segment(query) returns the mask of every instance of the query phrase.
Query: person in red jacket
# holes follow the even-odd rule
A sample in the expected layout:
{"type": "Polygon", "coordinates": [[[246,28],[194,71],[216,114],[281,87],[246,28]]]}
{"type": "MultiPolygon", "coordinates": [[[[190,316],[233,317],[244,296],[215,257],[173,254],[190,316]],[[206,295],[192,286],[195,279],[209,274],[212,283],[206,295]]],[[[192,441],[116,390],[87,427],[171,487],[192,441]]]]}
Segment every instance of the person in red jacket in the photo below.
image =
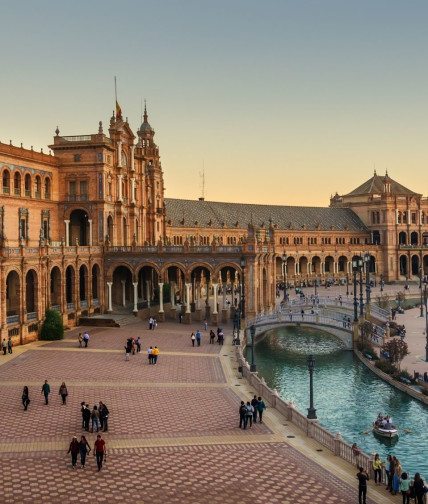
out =
{"type": "Polygon", "coordinates": [[[102,467],[103,461],[107,460],[106,459],[106,446],[105,442],[100,434],[98,434],[96,440],[94,444],[94,456],[96,456],[98,471],[100,471],[102,467]]]}
{"type": "Polygon", "coordinates": [[[76,466],[77,460],[77,456],[79,452],[79,443],[76,436],[73,436],[72,440],[69,446],[69,448],[67,453],[71,453],[72,465],[73,470],[76,466]]]}

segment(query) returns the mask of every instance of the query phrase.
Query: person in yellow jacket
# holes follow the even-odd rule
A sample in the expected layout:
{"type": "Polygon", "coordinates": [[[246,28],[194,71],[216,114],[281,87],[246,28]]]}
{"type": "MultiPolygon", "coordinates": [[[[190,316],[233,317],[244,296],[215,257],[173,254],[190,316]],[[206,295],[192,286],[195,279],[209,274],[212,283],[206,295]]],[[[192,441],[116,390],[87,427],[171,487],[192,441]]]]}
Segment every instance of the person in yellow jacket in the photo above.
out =
{"type": "Polygon", "coordinates": [[[152,353],[153,359],[153,364],[157,364],[158,357],[159,353],[159,350],[157,346],[156,345],[153,349],[152,353]]]}
{"type": "Polygon", "coordinates": [[[379,454],[375,454],[375,456],[372,463],[373,465],[375,484],[379,486],[382,482],[382,462],[379,456],[379,454]]]}

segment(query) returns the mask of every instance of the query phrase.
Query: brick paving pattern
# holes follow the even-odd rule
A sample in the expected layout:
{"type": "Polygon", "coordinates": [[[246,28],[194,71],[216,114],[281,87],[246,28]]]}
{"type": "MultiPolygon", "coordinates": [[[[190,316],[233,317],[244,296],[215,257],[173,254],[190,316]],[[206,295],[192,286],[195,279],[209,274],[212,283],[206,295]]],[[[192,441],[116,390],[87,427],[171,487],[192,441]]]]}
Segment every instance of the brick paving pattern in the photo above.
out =
{"type": "MultiPolygon", "coordinates": [[[[350,485],[286,443],[283,429],[268,420],[245,430],[239,428],[238,408],[241,398],[247,400],[252,397],[242,397],[245,387],[239,388],[233,347],[210,345],[204,332],[202,347],[191,347],[189,326],[170,323],[160,324],[156,331],[148,332],[145,322],[137,321],[133,324],[120,328],[91,328],[89,349],[78,349],[76,339],[81,329],[68,332],[64,341],[29,346],[0,361],[0,408],[4,433],[0,440],[1,504],[44,503],[153,503],[292,504],[296,503],[347,504],[358,501],[356,485],[350,485]],[[73,435],[82,435],[80,405],[83,400],[91,406],[102,400],[110,410],[109,431],[103,435],[109,450],[105,467],[98,473],[92,452],[84,469],[72,469],[67,449],[73,435]],[[131,357],[128,363],[121,349],[128,337],[142,335],[144,340],[160,347],[159,365],[149,366],[145,352],[131,357]],[[29,385],[31,402],[27,411],[22,411],[21,394],[24,385],[29,385]],[[49,405],[45,405],[40,390],[45,377],[49,380],[51,391],[49,405]],[[58,392],[61,381],[66,381],[69,393],[66,405],[62,405],[58,392]],[[234,377],[225,372],[230,363],[234,377]]],[[[87,433],[88,441],[93,445],[95,434],[87,433]]]]}

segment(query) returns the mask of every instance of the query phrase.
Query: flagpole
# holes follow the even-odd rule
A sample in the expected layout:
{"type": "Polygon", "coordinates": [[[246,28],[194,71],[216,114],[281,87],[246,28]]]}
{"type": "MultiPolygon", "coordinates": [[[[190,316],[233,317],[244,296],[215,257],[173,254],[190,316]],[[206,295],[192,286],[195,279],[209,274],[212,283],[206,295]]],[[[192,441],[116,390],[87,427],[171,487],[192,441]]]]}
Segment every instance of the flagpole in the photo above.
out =
{"type": "Polygon", "coordinates": [[[116,76],[114,77],[115,91],[115,101],[117,104],[117,87],[116,80],[116,76]]]}

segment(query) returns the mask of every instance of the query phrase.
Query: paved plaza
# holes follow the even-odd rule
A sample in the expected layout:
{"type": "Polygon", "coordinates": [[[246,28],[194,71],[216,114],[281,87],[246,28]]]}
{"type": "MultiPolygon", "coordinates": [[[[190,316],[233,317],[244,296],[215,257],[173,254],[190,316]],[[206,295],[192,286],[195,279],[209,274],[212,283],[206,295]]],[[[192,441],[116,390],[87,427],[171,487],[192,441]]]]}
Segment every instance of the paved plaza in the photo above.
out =
{"type": "MultiPolygon", "coordinates": [[[[231,340],[232,327],[224,324],[226,339],[224,346],[209,344],[209,331],[202,331],[201,347],[191,347],[190,333],[198,329],[197,324],[187,325],[171,322],[159,323],[156,330],[149,332],[147,322],[136,318],[135,322],[120,328],[87,328],[91,337],[88,348],[78,348],[77,336],[83,327],[67,331],[63,342],[40,342],[15,348],[12,355],[0,356],[0,406],[3,434],[0,441],[0,471],[2,475],[1,503],[143,503],[166,504],[171,503],[284,504],[288,503],[347,504],[358,502],[356,468],[336,457],[285,420],[277,411],[268,407],[262,424],[258,423],[245,430],[239,429],[238,409],[241,400],[250,400],[256,392],[240,377],[231,340]],[[73,435],[83,435],[80,407],[82,400],[92,406],[102,400],[110,409],[109,430],[103,436],[109,449],[105,465],[99,473],[91,451],[86,468],[73,470],[67,450],[73,435]],[[127,338],[138,336],[142,339],[142,352],[125,360],[124,346],[127,338]],[[148,365],[147,347],[159,346],[160,356],[157,365],[148,365]],[[31,402],[27,411],[22,410],[21,395],[24,384],[29,386],[31,402]],[[44,404],[41,387],[46,378],[52,387],[49,405],[44,404]],[[62,381],[66,382],[69,394],[66,405],[62,405],[58,391],[62,381]]],[[[368,503],[401,502],[401,496],[394,497],[370,482],[368,503]]],[[[92,447],[96,434],[88,433],[88,438],[92,447]]]]}

